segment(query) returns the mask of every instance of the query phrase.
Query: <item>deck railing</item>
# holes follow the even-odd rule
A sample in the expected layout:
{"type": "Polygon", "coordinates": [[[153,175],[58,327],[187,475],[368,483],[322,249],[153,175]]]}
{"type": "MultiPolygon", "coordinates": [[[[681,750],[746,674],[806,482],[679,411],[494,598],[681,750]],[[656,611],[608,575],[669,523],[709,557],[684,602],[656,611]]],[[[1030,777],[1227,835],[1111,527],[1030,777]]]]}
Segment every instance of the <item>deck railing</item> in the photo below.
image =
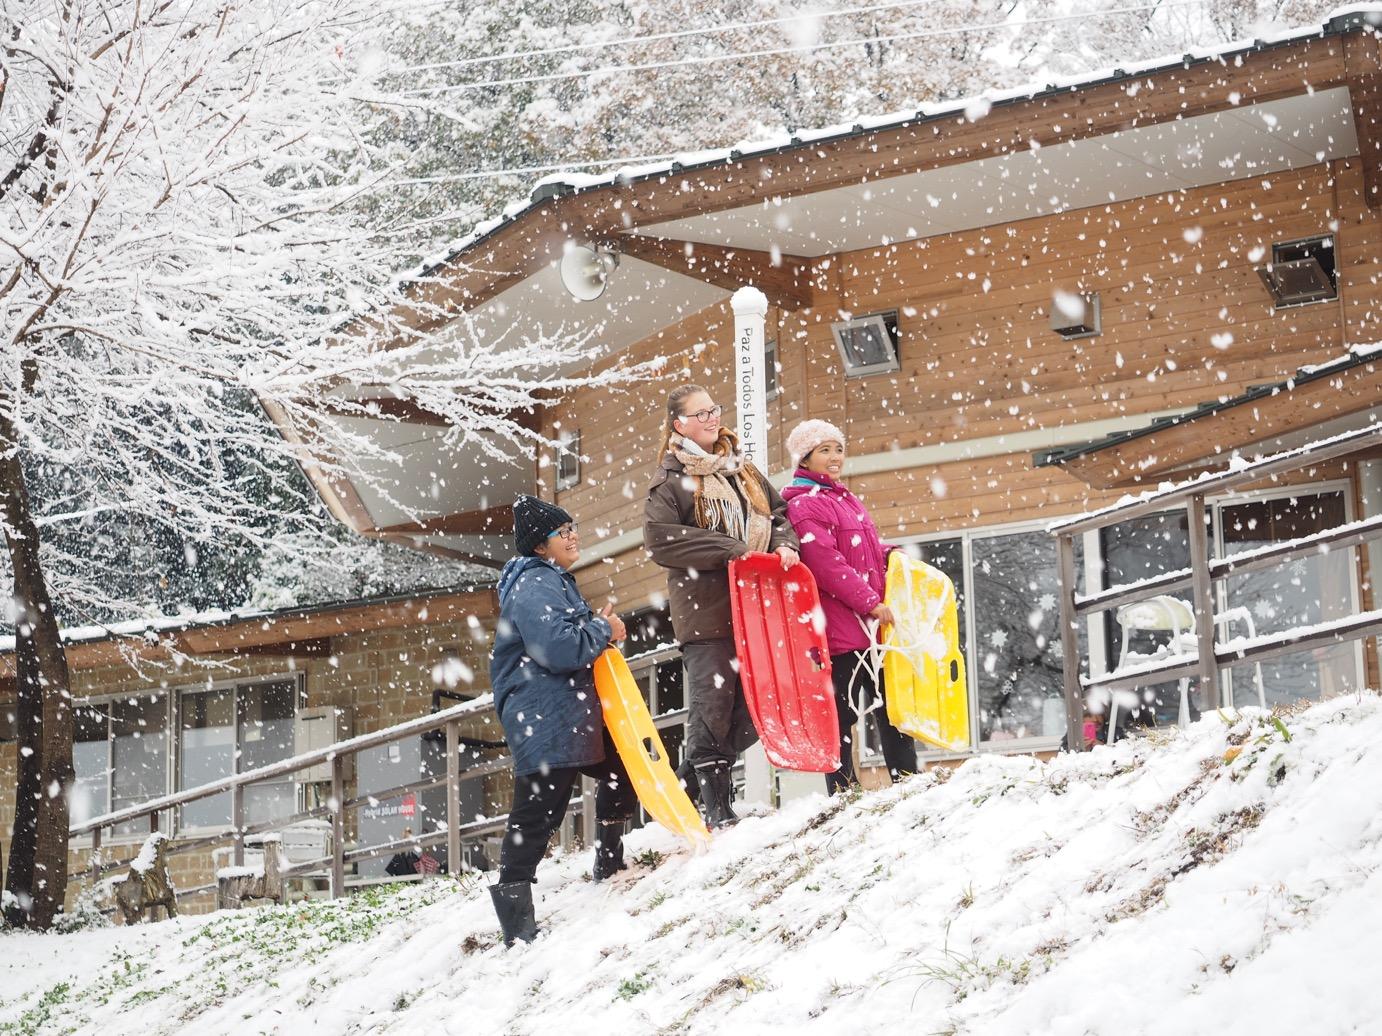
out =
{"type": "MultiPolygon", "coordinates": [[[[127,866],[124,862],[105,863],[101,857],[102,832],[147,817],[150,833],[161,830],[161,816],[192,802],[228,792],[231,797],[231,826],[224,830],[174,841],[167,850],[171,856],[231,843],[233,864],[243,866],[246,838],[317,819],[328,818],[332,829],[331,854],[317,859],[297,862],[283,871],[284,876],[295,876],[328,870],[332,898],[346,893],[345,871],[347,864],[394,853],[407,848],[446,844],[448,873],[458,874],[463,867],[461,843],[503,831],[508,815],[462,824],[460,817],[460,790],[463,781],[476,780],[508,769],[512,761],[506,756],[461,769],[460,747],[471,740],[461,735],[461,721],[492,708],[491,696],[486,694],[465,703],[278,762],[112,812],[70,826],[70,836],[91,835],[91,867],[72,875],[71,880],[87,877],[97,881],[103,874],[127,866]],[[439,731],[444,731],[446,743],[446,775],[346,798],[346,760],[363,751],[439,731]],[[402,840],[346,850],[345,823],[349,811],[441,787],[446,789],[446,829],[402,840]],[[245,790],[248,786],[325,764],[331,766],[331,792],[327,804],[288,816],[251,824],[245,822],[245,790]]],[[[178,890],[179,897],[215,890],[215,883],[178,890]]]]}
{"type": "Polygon", "coordinates": [[[1083,749],[1082,718],[1086,694],[1157,684],[1183,678],[1198,679],[1202,709],[1219,709],[1221,702],[1220,668],[1246,662],[1256,662],[1317,647],[1367,638],[1382,633],[1382,611],[1363,612],[1331,623],[1215,645],[1214,583],[1230,576],[1268,568],[1333,550],[1350,548],[1382,536],[1382,515],[1224,558],[1210,558],[1206,499],[1299,470],[1317,466],[1382,444],[1382,425],[1375,425],[1215,472],[1084,515],[1054,523],[1049,530],[1057,537],[1065,701],[1067,713],[1067,743],[1074,751],[1083,749]],[[1129,665],[1104,675],[1080,677],[1077,624],[1088,615],[1161,594],[1189,589],[1197,636],[1196,650],[1129,665]],[[1087,594],[1078,593],[1074,537],[1180,506],[1187,510],[1190,568],[1087,594]]]}

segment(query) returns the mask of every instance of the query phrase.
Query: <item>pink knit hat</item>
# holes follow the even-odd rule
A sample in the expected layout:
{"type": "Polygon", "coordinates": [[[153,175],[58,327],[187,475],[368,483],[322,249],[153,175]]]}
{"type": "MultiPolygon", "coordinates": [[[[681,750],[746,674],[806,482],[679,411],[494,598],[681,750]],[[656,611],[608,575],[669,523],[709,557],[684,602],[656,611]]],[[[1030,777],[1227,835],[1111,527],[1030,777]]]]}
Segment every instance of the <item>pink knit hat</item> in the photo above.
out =
{"type": "Polygon", "coordinates": [[[810,419],[800,423],[788,434],[786,444],[794,465],[799,465],[805,457],[818,447],[827,442],[836,442],[843,446],[846,442],[843,432],[832,423],[818,419],[810,419]]]}

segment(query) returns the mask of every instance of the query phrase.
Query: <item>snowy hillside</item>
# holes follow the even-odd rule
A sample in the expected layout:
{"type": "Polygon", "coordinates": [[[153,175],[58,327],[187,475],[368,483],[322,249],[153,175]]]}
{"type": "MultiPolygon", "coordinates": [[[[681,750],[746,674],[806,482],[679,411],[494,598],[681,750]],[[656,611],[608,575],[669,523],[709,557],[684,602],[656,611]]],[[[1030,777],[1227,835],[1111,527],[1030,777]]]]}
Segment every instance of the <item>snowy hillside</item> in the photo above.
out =
{"type": "Polygon", "coordinates": [[[644,862],[606,888],[586,881],[586,856],[549,861],[541,868],[537,918],[546,931],[535,945],[504,952],[483,885],[442,880],[350,900],[60,936],[0,935],[0,1032],[35,1033],[645,1033],[906,1031],[912,1033],[1339,1033],[1377,1031],[1382,988],[1372,975],[1382,949],[1382,700],[1372,695],[1324,704],[1279,720],[1249,712],[1232,724],[1211,716],[1186,732],[1044,764],[1025,757],[985,757],[847,801],[806,800],[717,836],[710,852],[694,857],[656,830],[629,839],[644,862]],[[22,993],[41,968],[44,986],[22,993]]]}

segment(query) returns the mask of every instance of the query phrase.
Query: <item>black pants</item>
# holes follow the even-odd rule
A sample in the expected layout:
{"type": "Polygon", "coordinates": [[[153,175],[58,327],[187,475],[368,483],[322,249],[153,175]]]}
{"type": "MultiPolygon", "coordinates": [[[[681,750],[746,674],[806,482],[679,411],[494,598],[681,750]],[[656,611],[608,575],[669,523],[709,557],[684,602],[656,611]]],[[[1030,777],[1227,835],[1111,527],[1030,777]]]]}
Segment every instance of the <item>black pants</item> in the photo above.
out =
{"type": "Polygon", "coordinates": [[[625,769],[606,732],[604,736],[605,761],[590,766],[552,769],[545,774],[540,772],[515,776],[513,801],[501,850],[499,883],[534,881],[536,869],[545,852],[551,837],[562,821],[578,778],[583,774],[597,780],[595,808],[597,821],[623,821],[632,818],[637,804],[636,794],[625,769]]]}
{"type": "MultiPolygon", "coordinates": [[[[861,650],[831,656],[833,685],[835,693],[840,739],[841,767],[836,772],[826,775],[827,791],[833,795],[856,782],[852,749],[852,733],[858,718],[854,708],[854,691],[862,691],[862,700],[865,707],[879,698],[871,667],[861,661],[865,653],[861,650]]],[[[883,707],[874,711],[877,721],[884,758],[892,778],[896,780],[917,770],[916,742],[891,724],[883,707]]]]}
{"type": "Polygon", "coordinates": [[[688,695],[688,713],[686,743],[686,757],[694,767],[708,767],[720,764],[733,765],[739,754],[759,740],[748,711],[739,677],[734,642],[730,638],[684,643],[682,653],[687,673],[688,695]]]}

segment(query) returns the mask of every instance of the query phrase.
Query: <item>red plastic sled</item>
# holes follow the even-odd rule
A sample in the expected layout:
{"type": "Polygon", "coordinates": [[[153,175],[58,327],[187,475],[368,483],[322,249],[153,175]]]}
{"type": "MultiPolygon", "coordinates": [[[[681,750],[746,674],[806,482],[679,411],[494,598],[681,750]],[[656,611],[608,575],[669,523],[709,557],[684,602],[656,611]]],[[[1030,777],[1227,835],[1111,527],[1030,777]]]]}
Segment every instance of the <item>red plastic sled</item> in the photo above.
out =
{"type": "Polygon", "coordinates": [[[829,773],[840,768],[840,747],[830,661],[816,584],[808,568],[801,562],[784,571],[779,556],[753,552],[729,563],[729,576],[732,613],[740,675],[748,708],[770,761],[776,767],[799,771],[829,773]]]}

